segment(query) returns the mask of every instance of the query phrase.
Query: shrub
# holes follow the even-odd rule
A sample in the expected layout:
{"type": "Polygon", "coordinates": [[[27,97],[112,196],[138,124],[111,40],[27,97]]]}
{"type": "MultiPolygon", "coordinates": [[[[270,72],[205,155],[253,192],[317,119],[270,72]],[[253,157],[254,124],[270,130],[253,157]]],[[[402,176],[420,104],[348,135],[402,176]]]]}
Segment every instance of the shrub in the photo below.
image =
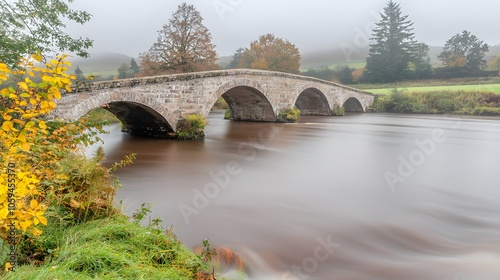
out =
{"type": "Polygon", "coordinates": [[[277,120],[277,122],[290,123],[297,122],[300,118],[300,110],[297,108],[292,108],[294,109],[290,109],[282,110],[279,114],[277,120]]]}
{"type": "Polygon", "coordinates": [[[187,115],[184,119],[180,120],[178,125],[176,134],[176,138],[180,140],[193,140],[205,137],[204,130],[206,123],[207,125],[207,120],[203,116],[199,114],[190,114],[192,115],[187,115]]]}
{"type": "Polygon", "coordinates": [[[472,112],[472,114],[477,115],[500,115],[500,108],[496,107],[476,107],[472,112]]]}
{"type": "Polygon", "coordinates": [[[226,110],[224,115],[224,119],[231,119],[233,118],[233,114],[231,109],[229,108],[227,109],[226,110]]]}
{"type": "Polygon", "coordinates": [[[332,110],[332,115],[335,116],[344,116],[345,112],[344,107],[338,106],[340,105],[335,105],[333,109],[332,110]]]}
{"type": "Polygon", "coordinates": [[[475,114],[480,115],[496,115],[498,110],[500,99],[497,95],[491,93],[475,92],[465,92],[461,91],[457,92],[450,91],[411,93],[402,92],[395,89],[392,94],[376,99],[373,107],[379,112],[408,113],[440,114],[445,113],[475,114]]]}

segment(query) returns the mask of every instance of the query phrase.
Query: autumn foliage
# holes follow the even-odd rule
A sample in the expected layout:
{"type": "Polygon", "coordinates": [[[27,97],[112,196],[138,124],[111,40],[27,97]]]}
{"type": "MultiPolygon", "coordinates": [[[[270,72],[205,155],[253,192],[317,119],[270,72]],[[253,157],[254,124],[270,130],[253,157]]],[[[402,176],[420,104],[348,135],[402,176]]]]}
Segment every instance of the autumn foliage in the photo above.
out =
{"type": "MultiPolygon", "coordinates": [[[[69,175],[61,171],[61,161],[71,153],[76,153],[82,144],[92,143],[96,132],[89,124],[83,121],[71,123],[62,121],[50,122],[46,121],[46,115],[57,106],[55,100],[61,98],[63,91],[70,92],[72,81],[76,77],[64,73],[70,64],[65,60],[66,56],[61,56],[46,63],[42,63],[42,55],[32,55],[13,68],[0,63],[0,160],[1,164],[0,185],[0,238],[11,243],[17,243],[22,237],[33,238],[42,234],[42,226],[47,224],[46,210],[52,203],[63,203],[60,190],[71,183],[69,175]]],[[[7,263],[6,270],[12,264],[7,263]]]]}
{"type": "Polygon", "coordinates": [[[251,43],[249,48],[247,49],[241,54],[238,67],[243,68],[247,68],[277,71],[291,73],[299,73],[301,56],[297,47],[293,44],[286,40],[276,37],[272,34],[267,34],[260,37],[258,40],[251,43]]]}
{"type": "Polygon", "coordinates": [[[146,76],[161,74],[169,74],[211,70],[215,70],[219,68],[217,64],[217,54],[215,50],[215,46],[212,42],[212,37],[207,27],[203,26],[203,19],[194,6],[184,3],[178,6],[178,10],[174,12],[168,23],[164,25],[162,29],[158,31],[158,36],[157,40],[147,52],[141,54],[140,59],[141,69],[140,76],[146,76]]]}

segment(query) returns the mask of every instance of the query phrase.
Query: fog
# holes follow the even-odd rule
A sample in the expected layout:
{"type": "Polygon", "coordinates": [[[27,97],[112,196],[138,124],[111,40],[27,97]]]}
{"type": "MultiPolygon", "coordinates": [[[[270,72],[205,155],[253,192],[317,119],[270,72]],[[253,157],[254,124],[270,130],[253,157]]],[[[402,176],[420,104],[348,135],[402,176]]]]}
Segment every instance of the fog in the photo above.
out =
{"type": "MultiPolygon", "coordinates": [[[[250,42],[267,33],[272,33],[295,44],[303,54],[324,50],[340,50],[346,46],[365,47],[369,44],[366,41],[374,22],[378,21],[380,13],[386,5],[388,1],[358,0],[345,1],[315,0],[310,1],[300,0],[275,1],[253,0],[187,0],[187,4],[193,4],[204,18],[204,23],[209,29],[213,37],[213,41],[220,56],[232,55],[237,48],[249,46],[250,42]]],[[[90,12],[93,16],[92,20],[83,26],[70,24],[67,29],[72,35],[89,37],[94,40],[94,47],[90,52],[114,52],[136,57],[140,53],[148,50],[156,39],[157,32],[168,20],[183,1],[147,0],[142,1],[120,0],[92,1],[76,0],[72,7],[90,12]]],[[[418,1],[400,0],[402,11],[413,21],[417,40],[424,42],[432,46],[443,46],[446,40],[463,30],[468,30],[490,45],[500,44],[496,21],[500,3],[496,0],[461,1],[441,0],[422,0],[418,1]]]]}

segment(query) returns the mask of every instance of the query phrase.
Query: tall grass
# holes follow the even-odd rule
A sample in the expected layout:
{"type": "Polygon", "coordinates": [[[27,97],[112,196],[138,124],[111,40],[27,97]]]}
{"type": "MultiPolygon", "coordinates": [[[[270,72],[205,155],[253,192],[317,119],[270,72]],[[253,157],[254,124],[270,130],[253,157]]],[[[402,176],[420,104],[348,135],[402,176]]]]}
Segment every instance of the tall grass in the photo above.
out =
{"type": "Polygon", "coordinates": [[[32,264],[20,266],[14,273],[6,273],[0,277],[6,280],[17,280],[24,279],[28,280],[79,279],[197,279],[197,274],[207,269],[201,258],[188,250],[171,234],[166,234],[158,230],[154,230],[142,227],[138,224],[131,222],[123,215],[95,220],[87,223],[69,227],[63,230],[50,231],[48,235],[52,239],[44,241],[51,244],[53,254],[52,259],[38,266],[32,264]]]}
{"type": "Polygon", "coordinates": [[[393,90],[392,94],[377,98],[374,105],[375,110],[379,112],[436,114],[448,113],[465,114],[500,115],[500,96],[493,93],[457,91],[423,92],[410,92],[393,90]]]}

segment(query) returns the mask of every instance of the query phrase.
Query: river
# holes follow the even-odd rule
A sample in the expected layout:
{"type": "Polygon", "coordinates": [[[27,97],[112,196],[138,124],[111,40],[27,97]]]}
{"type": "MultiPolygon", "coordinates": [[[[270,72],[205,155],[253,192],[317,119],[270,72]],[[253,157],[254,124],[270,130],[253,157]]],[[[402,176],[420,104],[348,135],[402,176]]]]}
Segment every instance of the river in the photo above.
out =
{"type": "Polygon", "coordinates": [[[229,248],[243,257],[250,279],[297,279],[344,280],[350,279],[447,280],[500,280],[500,119],[437,115],[354,114],[341,117],[303,117],[298,124],[282,124],[235,122],[223,120],[223,112],[210,113],[205,139],[201,141],[177,141],[137,138],[121,133],[117,125],[110,126],[111,133],[103,137],[108,161],[118,161],[124,154],[137,153],[136,163],[117,172],[123,187],[118,193],[117,201],[122,200],[128,213],[139,208],[142,202],[154,202],[152,218],[161,217],[165,228],[172,228],[182,242],[191,248],[200,247],[202,239],[209,239],[212,246],[229,248]]]}

